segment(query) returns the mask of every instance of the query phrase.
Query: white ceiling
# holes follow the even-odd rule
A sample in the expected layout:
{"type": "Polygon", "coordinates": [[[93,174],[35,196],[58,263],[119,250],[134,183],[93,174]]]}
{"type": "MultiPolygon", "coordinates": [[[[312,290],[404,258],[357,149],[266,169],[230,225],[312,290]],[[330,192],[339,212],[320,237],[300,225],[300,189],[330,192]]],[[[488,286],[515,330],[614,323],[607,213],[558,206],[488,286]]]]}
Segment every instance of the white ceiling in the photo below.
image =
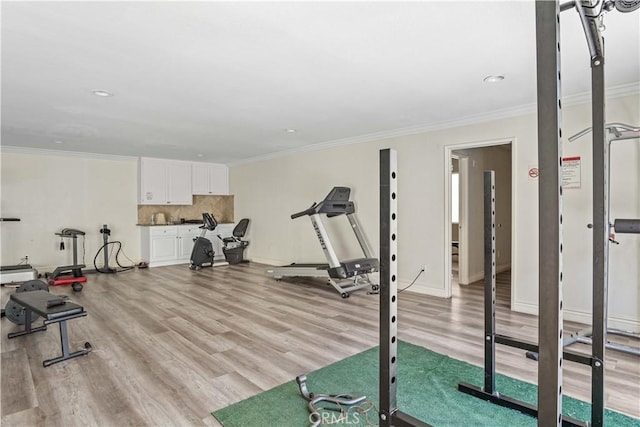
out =
{"type": "MultiPolygon", "coordinates": [[[[535,9],[532,1],[327,2],[2,2],[2,145],[131,156],[144,156],[231,163],[297,150],[316,144],[340,143],[480,117],[488,113],[521,108],[535,102],[535,9]],[[484,76],[501,73],[507,78],[499,84],[483,84],[484,76]],[[92,94],[93,89],[109,90],[115,96],[103,99],[92,94]]],[[[611,89],[640,81],[640,13],[611,12],[606,17],[606,80],[611,89]]],[[[587,43],[576,11],[562,13],[562,83],[565,96],[589,92],[590,73],[587,43]]]]}

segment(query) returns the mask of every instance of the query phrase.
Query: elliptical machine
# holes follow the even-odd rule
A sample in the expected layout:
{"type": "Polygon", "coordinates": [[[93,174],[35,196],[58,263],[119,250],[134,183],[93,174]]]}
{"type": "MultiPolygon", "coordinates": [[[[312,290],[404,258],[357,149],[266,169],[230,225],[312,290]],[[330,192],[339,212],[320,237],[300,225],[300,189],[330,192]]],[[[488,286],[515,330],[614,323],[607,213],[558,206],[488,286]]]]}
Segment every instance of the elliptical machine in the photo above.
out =
{"type": "Polygon", "coordinates": [[[203,267],[212,267],[214,260],[214,253],[213,246],[210,240],[205,237],[207,231],[213,231],[217,226],[217,222],[211,213],[202,213],[203,219],[203,225],[199,227],[202,231],[201,235],[194,239],[194,245],[191,256],[189,268],[193,270],[199,270],[203,267]]]}

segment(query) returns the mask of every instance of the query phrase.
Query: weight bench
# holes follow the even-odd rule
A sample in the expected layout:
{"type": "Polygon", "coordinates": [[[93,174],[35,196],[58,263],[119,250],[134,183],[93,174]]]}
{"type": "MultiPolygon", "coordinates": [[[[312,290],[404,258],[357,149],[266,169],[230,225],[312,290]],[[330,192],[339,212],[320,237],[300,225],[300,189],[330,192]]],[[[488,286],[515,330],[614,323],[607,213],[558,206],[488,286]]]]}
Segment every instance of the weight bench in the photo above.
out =
{"type": "Polygon", "coordinates": [[[91,350],[91,345],[87,342],[84,349],[71,353],[69,351],[67,328],[66,321],[81,317],[85,317],[87,313],[82,306],[68,301],[60,296],[51,294],[43,290],[15,293],[10,295],[10,299],[25,308],[25,330],[14,332],[8,334],[8,338],[13,338],[24,335],[46,330],[48,324],[59,323],[62,355],[58,357],[43,361],[43,366],[47,367],[53,364],[69,359],[88,354],[91,350]],[[44,318],[43,326],[32,328],[31,323],[32,313],[36,313],[44,318]]]}

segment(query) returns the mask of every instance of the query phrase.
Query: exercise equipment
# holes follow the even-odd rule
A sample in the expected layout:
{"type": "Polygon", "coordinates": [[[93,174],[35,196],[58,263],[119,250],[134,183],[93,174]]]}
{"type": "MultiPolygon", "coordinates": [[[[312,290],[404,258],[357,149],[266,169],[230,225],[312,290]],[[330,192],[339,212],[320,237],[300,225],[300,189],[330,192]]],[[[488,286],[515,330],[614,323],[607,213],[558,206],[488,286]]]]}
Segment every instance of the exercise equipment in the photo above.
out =
{"type": "MultiPolygon", "coordinates": [[[[609,174],[611,167],[609,152],[612,142],[640,138],[640,128],[621,123],[610,123],[605,125],[607,150],[605,162],[605,170],[608,177],[603,181],[604,189],[603,199],[610,202],[610,183],[609,174]]],[[[606,241],[606,250],[608,255],[610,243],[619,244],[611,232],[622,234],[640,234],[640,219],[616,219],[610,224],[609,211],[609,205],[607,205],[605,224],[608,224],[608,237],[606,241]]],[[[592,338],[593,332],[592,328],[586,328],[566,336],[563,340],[563,348],[578,343],[592,345],[592,338]]],[[[639,333],[607,327],[607,314],[608,308],[606,304],[609,298],[605,295],[605,306],[603,312],[606,334],[623,336],[629,338],[640,339],[639,333]]],[[[633,355],[640,356],[640,348],[620,344],[606,340],[605,347],[609,349],[619,351],[633,355]]],[[[593,128],[589,127],[568,138],[570,143],[591,132],[593,128]]],[[[526,357],[533,360],[538,360],[538,352],[528,351],[526,357]]],[[[608,293],[608,273],[604,277],[604,292],[608,293]]],[[[608,264],[609,260],[607,255],[604,268],[608,271],[608,264]]],[[[588,228],[593,229],[594,224],[587,224],[588,228]]]]}
{"type": "MultiPolygon", "coordinates": [[[[613,224],[610,224],[610,229],[616,233],[623,234],[640,234],[640,219],[615,219],[613,224]]],[[[563,341],[563,347],[569,346],[575,343],[579,343],[592,345],[592,336],[593,332],[592,328],[586,328],[568,335],[563,341]]],[[[640,356],[640,348],[634,347],[613,342],[607,340],[605,344],[605,348],[637,356],[640,356]]],[[[606,326],[606,335],[617,335],[640,340],[640,333],[612,328],[606,326]]],[[[525,357],[537,361],[539,357],[538,353],[533,351],[528,351],[525,357]]],[[[610,234],[609,243],[620,244],[610,234]]],[[[589,224],[587,228],[593,228],[593,224],[589,224]]]]}
{"type": "MultiPolygon", "coordinates": [[[[522,349],[537,353],[541,346],[531,342],[510,337],[496,333],[496,231],[495,216],[496,208],[495,171],[484,171],[484,323],[484,386],[480,387],[473,384],[462,382],[458,384],[458,389],[463,392],[498,405],[514,409],[534,417],[538,416],[539,411],[536,406],[503,394],[496,389],[496,366],[495,345],[499,344],[522,349]]],[[[602,362],[590,355],[566,351],[561,355],[566,360],[590,366],[597,366],[602,367],[602,362]]],[[[587,426],[592,424],[563,415],[561,420],[563,426],[587,426]]],[[[594,413],[598,412],[596,407],[594,413]]]]}
{"type": "Polygon", "coordinates": [[[299,375],[296,379],[301,395],[309,401],[308,408],[310,413],[309,417],[310,427],[317,427],[323,424],[323,419],[320,411],[324,409],[340,413],[340,418],[345,417],[346,413],[352,406],[361,404],[366,400],[366,396],[355,396],[348,394],[331,395],[327,394],[317,394],[309,392],[306,383],[307,379],[306,375],[299,375]],[[328,408],[318,408],[318,404],[322,402],[330,403],[335,406],[328,408]]]}
{"type": "Polygon", "coordinates": [[[89,342],[84,343],[84,348],[72,353],[69,350],[67,327],[66,321],[86,316],[87,314],[83,307],[69,301],[65,298],[57,295],[53,295],[44,290],[36,290],[29,292],[15,293],[10,296],[11,300],[25,308],[24,317],[24,330],[7,334],[9,339],[24,335],[47,330],[47,325],[55,323],[59,323],[61,350],[62,354],[57,357],[49,359],[43,361],[43,366],[46,367],[59,362],[80,356],[88,354],[92,348],[89,342]],[[38,315],[44,318],[43,326],[32,328],[31,323],[34,315],[38,315]]]}
{"type": "Polygon", "coordinates": [[[286,266],[269,268],[266,272],[277,280],[287,277],[325,277],[328,281],[343,298],[347,298],[350,292],[369,286],[374,292],[378,290],[378,285],[369,279],[368,274],[378,271],[379,264],[378,259],[374,257],[355,214],[355,204],[349,200],[350,192],[350,187],[334,187],[321,203],[313,203],[311,207],[303,211],[291,215],[292,220],[304,216],[309,216],[316,235],[322,248],[328,264],[306,264],[296,263],[286,266]],[[321,220],[321,213],[329,218],[345,215],[346,216],[365,256],[366,257],[340,262],[334,250],[328,234],[321,220]]]}
{"type": "Polygon", "coordinates": [[[98,250],[94,258],[93,263],[96,273],[113,274],[119,272],[127,271],[135,268],[135,265],[125,266],[121,265],[118,258],[122,250],[122,242],[118,241],[109,241],[111,231],[105,223],[100,231],[103,237],[103,245],[98,250]],[[109,267],[109,245],[113,245],[117,246],[115,257],[115,262],[120,269],[109,267]],[[98,268],[97,260],[101,252],[103,253],[103,266],[98,268]]]}
{"type": "Polygon", "coordinates": [[[397,191],[398,187],[397,176],[397,152],[392,149],[382,149],[379,155],[380,211],[380,289],[379,334],[379,402],[378,406],[380,425],[385,427],[398,426],[431,427],[430,425],[400,410],[397,404],[398,370],[398,283],[397,279],[398,265],[398,227],[397,222],[398,202],[397,191]]]}
{"type": "MultiPolygon", "coordinates": [[[[28,263],[28,257],[25,257],[25,263],[14,265],[0,266],[0,284],[16,283],[25,282],[25,281],[37,279],[38,275],[38,271],[28,263]]],[[[20,218],[0,218],[0,222],[16,222],[20,221],[20,218]]]]}
{"type": "MultiPolygon", "coordinates": [[[[608,148],[604,140],[605,130],[604,105],[605,97],[603,40],[599,32],[602,27],[602,12],[614,6],[625,12],[640,8],[640,1],[631,1],[627,3],[598,1],[594,7],[585,8],[581,0],[570,1],[562,5],[557,1],[536,0],[537,105],[538,109],[538,169],[543,171],[538,180],[539,198],[539,267],[539,310],[538,345],[530,348],[515,342],[516,346],[531,351],[539,351],[540,357],[538,369],[538,404],[525,406],[521,410],[537,417],[539,426],[552,426],[571,425],[562,414],[562,376],[563,358],[575,361],[579,358],[587,359],[591,370],[591,426],[602,427],[604,415],[604,357],[606,337],[606,258],[609,233],[608,212],[604,197],[608,148]],[[561,176],[562,156],[560,65],[560,12],[576,8],[581,20],[590,49],[592,76],[592,107],[594,180],[593,187],[593,341],[591,355],[579,354],[575,357],[568,351],[562,351],[563,328],[562,273],[562,195],[561,176]],[[597,5],[603,6],[597,13],[597,5]]],[[[380,271],[381,296],[380,309],[380,426],[423,426],[427,424],[400,411],[396,402],[397,383],[397,240],[396,153],[392,150],[382,150],[380,157],[380,271]]],[[[498,336],[491,332],[493,318],[486,305],[493,302],[493,298],[485,298],[485,357],[485,388],[491,383],[495,346],[498,336]]],[[[483,399],[508,404],[509,398],[495,400],[504,396],[488,387],[483,399]]],[[[495,280],[495,260],[491,266],[491,280],[495,280]]],[[[495,291],[495,286],[486,286],[484,292],[495,291]]]]}
{"type": "Polygon", "coordinates": [[[202,213],[203,221],[203,225],[199,227],[202,231],[200,236],[194,239],[194,245],[192,251],[189,268],[193,270],[199,270],[203,267],[212,267],[214,262],[214,253],[213,246],[210,240],[205,237],[208,230],[209,231],[213,231],[217,226],[217,222],[211,213],[202,213]]]}
{"type": "MultiPolygon", "coordinates": [[[[604,41],[600,32],[603,28],[603,15],[615,6],[619,11],[628,12],[639,8],[640,2],[597,1],[593,2],[571,1],[561,5],[556,1],[536,0],[537,79],[538,89],[538,154],[539,170],[544,171],[539,178],[539,311],[538,346],[528,347],[521,341],[503,339],[491,333],[491,325],[485,325],[485,388],[478,390],[486,400],[512,407],[537,416],[539,425],[587,425],[598,427],[603,425],[604,415],[605,351],[607,339],[606,319],[609,230],[609,208],[606,197],[608,177],[609,145],[606,140],[604,57],[604,41]],[[560,75],[560,12],[575,8],[578,13],[585,33],[590,54],[593,140],[592,145],[593,177],[593,231],[592,342],[590,355],[572,353],[563,349],[562,238],[562,124],[560,75]],[[538,406],[520,408],[513,406],[487,384],[493,359],[492,351],[498,339],[501,343],[539,353],[538,380],[538,406]],[[591,421],[572,424],[562,414],[562,387],[563,359],[584,363],[591,367],[591,421]]],[[[490,317],[485,306],[485,320],[490,317]]]]}
{"type": "Polygon", "coordinates": [[[83,284],[88,280],[81,270],[86,267],[84,264],[78,264],[77,247],[77,242],[78,236],[82,236],[84,239],[85,232],[76,229],[66,228],[60,232],[55,234],[61,237],[60,250],[65,250],[64,241],[65,238],[72,239],[72,244],[73,264],[71,265],[57,267],[52,273],[45,273],[45,277],[48,279],[48,284],[51,286],[70,284],[74,292],[80,292],[83,288],[83,284]]]}
{"type": "MultiPolygon", "coordinates": [[[[116,273],[117,269],[109,267],[109,254],[108,247],[110,243],[109,238],[111,231],[105,223],[100,230],[103,238],[103,243],[102,247],[98,250],[94,259],[94,267],[96,271],[100,273],[111,274],[116,273]],[[103,264],[102,268],[98,268],[96,261],[99,255],[103,250],[103,264]]],[[[119,252],[121,244],[117,251],[119,252]]],[[[117,261],[117,253],[116,255],[116,263],[117,261]]]]}
{"type": "MultiPolygon", "coordinates": [[[[20,325],[24,325],[26,321],[25,312],[25,307],[10,299],[5,306],[3,313],[11,322],[20,325]]],[[[16,290],[17,293],[28,292],[39,290],[49,292],[48,286],[40,280],[31,280],[21,284],[16,290]]],[[[35,321],[39,316],[34,313],[31,318],[31,322],[35,321]]]]}
{"type": "Polygon", "coordinates": [[[226,261],[230,264],[236,264],[244,262],[244,250],[249,245],[248,241],[241,239],[245,236],[249,223],[249,218],[242,218],[234,228],[232,232],[232,236],[226,237],[216,236],[223,242],[223,248],[222,248],[226,261]]]}

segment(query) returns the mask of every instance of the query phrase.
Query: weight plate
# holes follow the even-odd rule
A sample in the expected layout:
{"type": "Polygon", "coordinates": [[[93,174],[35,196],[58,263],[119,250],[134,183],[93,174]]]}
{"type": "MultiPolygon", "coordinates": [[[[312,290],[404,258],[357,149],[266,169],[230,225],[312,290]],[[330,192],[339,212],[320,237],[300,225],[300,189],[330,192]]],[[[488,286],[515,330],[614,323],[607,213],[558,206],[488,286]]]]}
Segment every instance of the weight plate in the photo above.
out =
{"type": "Polygon", "coordinates": [[[49,291],[47,284],[46,284],[40,280],[31,280],[21,284],[17,289],[16,292],[27,292],[41,290],[49,291]]]}
{"type": "MultiPolygon", "coordinates": [[[[23,307],[15,302],[11,300],[6,303],[5,309],[5,316],[13,323],[20,325],[25,325],[25,311],[23,307]]],[[[39,315],[32,312],[31,318],[32,322],[38,319],[39,315]]]]}

